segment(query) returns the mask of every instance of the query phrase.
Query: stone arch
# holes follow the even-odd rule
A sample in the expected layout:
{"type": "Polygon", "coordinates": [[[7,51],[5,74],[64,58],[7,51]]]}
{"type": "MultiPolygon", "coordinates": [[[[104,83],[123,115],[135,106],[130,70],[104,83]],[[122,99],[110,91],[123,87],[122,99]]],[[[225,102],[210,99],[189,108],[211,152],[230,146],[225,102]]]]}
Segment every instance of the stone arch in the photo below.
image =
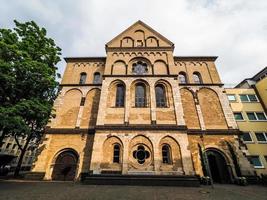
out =
{"type": "Polygon", "coordinates": [[[115,107],[116,97],[116,91],[117,85],[122,84],[124,86],[125,90],[125,95],[126,93],[126,86],[125,82],[119,79],[115,79],[117,80],[112,81],[109,86],[108,91],[107,105],[108,109],[110,107],[115,107]]]}
{"type": "Polygon", "coordinates": [[[147,72],[146,70],[144,74],[152,74],[152,65],[149,59],[146,58],[141,56],[135,56],[135,57],[129,60],[128,65],[128,74],[137,74],[134,71],[134,65],[138,63],[139,62],[143,63],[147,65],[147,72]]]}
{"type": "Polygon", "coordinates": [[[180,71],[178,74],[179,84],[184,84],[188,83],[188,80],[187,73],[183,71],[180,71]]]}
{"type": "Polygon", "coordinates": [[[182,173],[183,171],[183,167],[181,149],[179,143],[178,144],[177,140],[170,136],[165,136],[160,140],[159,145],[160,156],[161,160],[160,165],[160,170],[163,171],[178,171],[182,173]],[[167,164],[163,163],[162,158],[162,148],[164,144],[169,145],[171,153],[171,163],[167,164]]]}
{"type": "Polygon", "coordinates": [[[200,72],[196,71],[194,71],[192,75],[193,81],[193,83],[198,84],[203,84],[203,78],[200,72]]]}
{"type": "Polygon", "coordinates": [[[59,110],[58,109],[57,114],[59,118],[57,121],[58,121],[58,127],[75,128],[78,116],[80,105],[81,100],[82,96],[82,92],[80,90],[76,89],[69,89],[64,95],[63,100],[63,104],[59,110]]]}
{"type": "Polygon", "coordinates": [[[157,47],[158,45],[158,39],[157,38],[153,36],[150,36],[146,38],[146,46],[149,47],[157,47]]]}
{"type": "Polygon", "coordinates": [[[126,75],[126,72],[127,70],[125,61],[121,60],[117,60],[117,62],[116,60],[112,66],[112,75],[126,75]]]}
{"type": "Polygon", "coordinates": [[[131,84],[130,88],[131,98],[131,103],[132,107],[135,107],[135,88],[138,83],[140,83],[144,84],[146,91],[146,107],[149,107],[150,105],[150,86],[148,82],[142,79],[136,79],[138,80],[134,80],[131,84]]]}
{"type": "Polygon", "coordinates": [[[168,67],[165,61],[161,60],[156,60],[154,63],[153,67],[154,69],[154,74],[159,75],[165,75],[169,74],[168,72],[168,70],[169,72],[168,67]]]}
{"type": "Polygon", "coordinates": [[[104,141],[102,149],[103,151],[103,155],[100,167],[103,169],[101,170],[117,171],[121,171],[122,169],[123,158],[123,154],[124,148],[123,143],[119,137],[115,136],[110,136],[104,141]],[[119,163],[115,162],[114,161],[114,145],[119,145],[120,147],[120,154],[119,163]]]}
{"type": "Polygon", "coordinates": [[[128,36],[124,37],[121,41],[121,47],[134,47],[134,39],[128,36]]]}
{"type": "Polygon", "coordinates": [[[180,91],[181,99],[184,113],[184,117],[186,124],[189,129],[200,129],[200,124],[197,111],[196,108],[195,101],[194,97],[193,92],[186,88],[181,88],[180,91]]]}
{"type": "Polygon", "coordinates": [[[206,148],[205,151],[206,156],[207,156],[209,167],[213,181],[215,182],[224,183],[230,183],[232,178],[232,170],[230,166],[230,161],[224,152],[217,148],[206,148]]]}
{"type": "Polygon", "coordinates": [[[156,108],[156,116],[157,124],[175,124],[176,122],[176,118],[174,106],[173,91],[171,84],[166,80],[162,79],[161,79],[157,81],[156,82],[153,89],[155,90],[156,108]],[[158,104],[157,100],[156,87],[157,85],[161,85],[165,88],[166,100],[166,107],[162,107],[157,105],[158,104]]]}
{"type": "Polygon", "coordinates": [[[60,151],[55,155],[53,160],[51,166],[53,169],[52,176],[52,180],[71,181],[72,181],[75,179],[78,167],[79,157],[78,153],[73,149],[71,148],[65,148],[67,149],[63,149],[60,151]]]}
{"type": "Polygon", "coordinates": [[[140,47],[140,46],[142,47],[146,45],[144,43],[145,39],[145,34],[143,30],[139,29],[134,32],[135,37],[134,35],[135,39],[135,45],[136,47],[140,47]]]}
{"type": "Polygon", "coordinates": [[[85,100],[81,122],[80,126],[83,127],[92,127],[96,125],[96,123],[98,111],[99,104],[101,91],[100,89],[94,88],[95,89],[91,89],[87,94],[85,100]]]}
{"type": "Polygon", "coordinates": [[[173,105],[173,97],[171,84],[166,80],[162,79],[161,79],[157,81],[156,81],[154,85],[154,89],[158,84],[159,86],[159,84],[164,86],[166,94],[167,106],[168,107],[174,106],[173,105]]]}
{"type": "Polygon", "coordinates": [[[130,170],[134,170],[147,171],[145,170],[152,171],[153,169],[154,162],[153,159],[154,152],[153,148],[153,145],[150,139],[144,135],[138,135],[131,139],[131,140],[129,143],[129,164],[130,170]],[[145,163],[141,163],[137,161],[139,160],[137,153],[138,155],[138,151],[143,151],[145,153],[144,162],[145,163]],[[144,149],[140,149],[139,147],[143,147],[144,149]]]}
{"type": "Polygon", "coordinates": [[[201,88],[198,92],[197,94],[202,114],[206,129],[227,129],[226,119],[225,118],[220,101],[218,96],[216,92],[213,90],[209,88],[201,88]]]}

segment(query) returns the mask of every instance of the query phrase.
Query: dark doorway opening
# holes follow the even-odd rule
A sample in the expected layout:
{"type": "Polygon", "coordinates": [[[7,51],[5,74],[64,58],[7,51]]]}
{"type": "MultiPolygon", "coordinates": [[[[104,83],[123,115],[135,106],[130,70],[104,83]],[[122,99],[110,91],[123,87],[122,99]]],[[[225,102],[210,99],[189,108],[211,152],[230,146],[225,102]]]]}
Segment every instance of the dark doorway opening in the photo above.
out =
{"type": "Polygon", "coordinates": [[[206,152],[208,160],[212,178],[215,183],[229,183],[231,182],[227,164],[224,156],[219,152],[215,150],[207,150],[206,152]]]}
{"type": "Polygon", "coordinates": [[[71,181],[73,181],[75,178],[77,167],[78,161],[78,157],[76,153],[70,150],[68,150],[59,154],[54,165],[52,176],[52,180],[71,181]]]}

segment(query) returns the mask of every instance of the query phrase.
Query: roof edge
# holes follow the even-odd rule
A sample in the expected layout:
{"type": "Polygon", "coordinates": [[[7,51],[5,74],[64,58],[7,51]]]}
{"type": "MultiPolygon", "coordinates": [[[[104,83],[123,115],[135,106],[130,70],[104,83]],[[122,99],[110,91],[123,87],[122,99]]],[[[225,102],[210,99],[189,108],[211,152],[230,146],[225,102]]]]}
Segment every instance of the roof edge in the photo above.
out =
{"type": "Polygon", "coordinates": [[[219,56],[174,56],[174,60],[177,61],[191,60],[195,60],[210,61],[216,61],[218,57],[219,56]]]}
{"type": "Polygon", "coordinates": [[[79,61],[84,60],[97,61],[102,60],[100,61],[105,61],[106,59],[106,57],[65,57],[63,58],[66,62],[73,61],[79,61]]]}

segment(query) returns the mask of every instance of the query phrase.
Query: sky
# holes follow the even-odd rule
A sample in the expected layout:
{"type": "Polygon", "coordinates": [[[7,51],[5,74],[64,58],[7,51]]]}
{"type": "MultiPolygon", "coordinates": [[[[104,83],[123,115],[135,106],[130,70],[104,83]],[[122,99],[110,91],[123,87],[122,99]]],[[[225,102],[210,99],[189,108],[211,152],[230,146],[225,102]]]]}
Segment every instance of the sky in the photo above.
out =
{"type": "MultiPolygon", "coordinates": [[[[222,80],[227,85],[233,85],[238,83],[245,78],[250,78],[266,66],[267,66],[267,0],[15,0],[1,0],[0,13],[0,28],[14,28],[14,19],[22,22],[34,20],[39,26],[46,28],[49,36],[54,39],[56,43],[62,50],[62,57],[97,56],[105,56],[105,44],[138,20],[141,20],[163,35],[175,44],[174,56],[218,56],[216,64],[222,80]]],[[[59,72],[63,74],[66,62],[63,60],[58,64],[59,72]]]]}

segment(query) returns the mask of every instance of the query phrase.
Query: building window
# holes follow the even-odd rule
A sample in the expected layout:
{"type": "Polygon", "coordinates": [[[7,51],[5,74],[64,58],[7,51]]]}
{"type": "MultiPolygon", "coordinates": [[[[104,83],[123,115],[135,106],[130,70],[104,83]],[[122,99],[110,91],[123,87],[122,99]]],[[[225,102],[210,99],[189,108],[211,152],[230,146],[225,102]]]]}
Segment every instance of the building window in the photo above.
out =
{"type": "Polygon", "coordinates": [[[242,138],[245,143],[248,142],[253,142],[252,138],[249,132],[245,132],[242,134],[242,138]]]}
{"type": "Polygon", "coordinates": [[[167,106],[166,99],[166,94],[165,89],[163,85],[156,85],[155,89],[156,97],[156,106],[159,107],[165,107],[167,106]]]}
{"type": "Polygon", "coordinates": [[[146,63],[141,61],[137,61],[139,62],[133,63],[132,70],[132,72],[135,74],[140,75],[144,74],[148,72],[148,68],[146,63]]]}
{"type": "Polygon", "coordinates": [[[184,84],[188,83],[187,82],[187,78],[185,73],[184,72],[180,72],[178,76],[179,82],[179,83],[184,84]]]}
{"type": "Polygon", "coordinates": [[[113,153],[113,163],[120,163],[120,145],[119,144],[115,144],[114,146],[113,153]]]}
{"type": "Polygon", "coordinates": [[[267,133],[259,132],[257,133],[255,133],[257,139],[259,143],[267,143],[267,133]]]}
{"type": "Polygon", "coordinates": [[[79,84],[85,84],[87,75],[85,72],[82,72],[80,75],[80,79],[79,84]]]}
{"type": "Polygon", "coordinates": [[[267,119],[265,113],[261,112],[247,112],[248,119],[252,121],[266,121],[267,119]]]}
{"type": "Polygon", "coordinates": [[[101,82],[101,77],[99,72],[95,72],[94,75],[93,84],[100,84],[101,82]]]}
{"type": "Polygon", "coordinates": [[[241,112],[235,112],[234,115],[236,121],[243,121],[244,120],[243,116],[241,112]]]}
{"type": "Polygon", "coordinates": [[[135,107],[146,107],[146,88],[144,84],[142,83],[138,83],[137,85],[136,83],[135,92],[135,107]]]}
{"type": "Polygon", "coordinates": [[[201,76],[199,72],[195,72],[194,71],[193,76],[194,83],[198,84],[202,84],[202,80],[201,76]]]}
{"type": "Polygon", "coordinates": [[[228,94],[227,96],[229,101],[236,101],[236,96],[233,94],[228,94]]]}
{"type": "Polygon", "coordinates": [[[120,84],[117,85],[116,94],[116,107],[124,107],[125,90],[125,89],[124,85],[120,84]]]}
{"type": "Polygon", "coordinates": [[[162,157],[163,163],[167,164],[171,164],[172,163],[171,159],[170,146],[165,144],[165,145],[162,146],[162,157]]]}
{"type": "Polygon", "coordinates": [[[133,156],[137,161],[139,164],[144,164],[146,160],[147,159],[151,156],[150,155],[149,151],[145,150],[145,147],[142,145],[138,145],[137,150],[136,149],[133,153],[133,156]]]}
{"type": "Polygon", "coordinates": [[[241,103],[242,102],[258,102],[257,96],[254,94],[243,94],[238,96],[240,96],[241,103]]]}
{"type": "Polygon", "coordinates": [[[263,168],[264,167],[261,161],[259,156],[248,156],[249,159],[252,165],[253,163],[254,167],[255,168],[263,168]]]}

